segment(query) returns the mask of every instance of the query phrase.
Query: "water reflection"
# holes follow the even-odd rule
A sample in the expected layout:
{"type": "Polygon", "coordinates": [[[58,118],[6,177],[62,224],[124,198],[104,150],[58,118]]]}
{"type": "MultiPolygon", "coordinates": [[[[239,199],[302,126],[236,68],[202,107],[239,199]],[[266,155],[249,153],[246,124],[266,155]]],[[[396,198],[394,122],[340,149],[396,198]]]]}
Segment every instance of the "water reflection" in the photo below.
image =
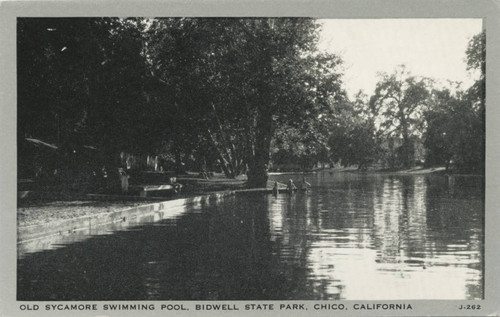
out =
{"type": "Polygon", "coordinates": [[[484,186],[482,178],[457,178],[452,182],[442,176],[414,176],[366,175],[354,173],[325,174],[310,176],[312,191],[274,197],[258,194],[225,198],[224,202],[188,207],[176,217],[103,236],[98,236],[57,249],[28,255],[18,261],[18,299],[25,300],[215,299],[255,299],[478,299],[483,297],[482,269],[483,259],[484,186]]]}

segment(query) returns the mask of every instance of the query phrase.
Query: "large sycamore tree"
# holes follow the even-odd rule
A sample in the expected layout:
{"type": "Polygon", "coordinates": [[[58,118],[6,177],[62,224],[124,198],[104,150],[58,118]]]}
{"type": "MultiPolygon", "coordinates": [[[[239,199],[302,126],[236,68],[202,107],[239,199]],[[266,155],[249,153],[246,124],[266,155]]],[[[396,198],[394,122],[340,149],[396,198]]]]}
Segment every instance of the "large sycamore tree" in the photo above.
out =
{"type": "Polygon", "coordinates": [[[174,140],[179,151],[191,151],[196,148],[202,156],[212,153],[226,174],[231,177],[246,171],[249,187],[265,187],[267,183],[267,171],[270,160],[271,144],[279,127],[281,132],[285,128],[311,130],[322,116],[327,116],[331,109],[344,95],[341,89],[340,75],[337,70],[340,60],[337,56],[320,54],[316,50],[319,26],[313,19],[297,18],[200,19],[196,18],[180,19],[154,19],[148,32],[150,37],[148,52],[153,74],[165,85],[156,92],[164,102],[164,116],[169,118],[180,137],[174,140]]]}

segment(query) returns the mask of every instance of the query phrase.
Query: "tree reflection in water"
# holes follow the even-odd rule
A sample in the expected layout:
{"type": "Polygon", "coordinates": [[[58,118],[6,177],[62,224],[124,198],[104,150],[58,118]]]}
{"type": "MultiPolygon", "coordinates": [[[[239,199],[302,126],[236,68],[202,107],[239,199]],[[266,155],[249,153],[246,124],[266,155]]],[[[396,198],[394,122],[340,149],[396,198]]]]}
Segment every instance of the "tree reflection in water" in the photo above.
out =
{"type": "Polygon", "coordinates": [[[28,255],[18,261],[18,300],[112,300],[171,299],[186,300],[349,299],[474,299],[483,297],[482,266],[483,260],[484,180],[479,178],[458,178],[451,182],[443,176],[401,176],[340,173],[332,175],[321,173],[309,178],[312,185],[312,191],[274,197],[261,194],[241,195],[225,199],[221,202],[189,207],[178,217],[107,235],[97,236],[53,250],[49,250],[28,255]]]}

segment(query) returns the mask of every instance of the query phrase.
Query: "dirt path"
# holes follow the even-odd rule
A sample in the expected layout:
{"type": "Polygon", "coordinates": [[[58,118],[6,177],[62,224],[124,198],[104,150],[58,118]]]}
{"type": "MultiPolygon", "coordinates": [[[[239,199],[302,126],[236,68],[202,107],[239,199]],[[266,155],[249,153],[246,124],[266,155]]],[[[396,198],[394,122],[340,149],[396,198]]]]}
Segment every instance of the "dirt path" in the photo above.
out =
{"type": "Polygon", "coordinates": [[[75,200],[73,201],[56,201],[40,203],[42,202],[21,206],[17,208],[17,222],[18,226],[25,226],[48,222],[74,218],[106,212],[111,212],[119,209],[147,204],[147,201],[94,201],[75,200]]]}

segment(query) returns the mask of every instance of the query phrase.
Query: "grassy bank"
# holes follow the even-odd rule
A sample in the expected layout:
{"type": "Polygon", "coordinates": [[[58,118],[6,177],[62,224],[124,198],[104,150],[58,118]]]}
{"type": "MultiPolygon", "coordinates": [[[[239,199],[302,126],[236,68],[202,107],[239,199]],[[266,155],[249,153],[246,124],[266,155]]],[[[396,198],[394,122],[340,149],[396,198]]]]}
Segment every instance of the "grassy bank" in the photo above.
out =
{"type": "Polygon", "coordinates": [[[484,176],[484,174],[469,173],[458,171],[448,170],[444,167],[413,167],[413,168],[401,170],[387,169],[379,169],[375,168],[369,169],[365,171],[360,171],[355,168],[347,168],[343,171],[355,171],[361,173],[374,173],[385,174],[408,175],[412,175],[429,174],[442,175],[465,176],[484,176]]]}
{"type": "Polygon", "coordinates": [[[416,175],[421,174],[443,174],[447,173],[445,167],[435,167],[431,168],[419,167],[413,167],[413,168],[401,170],[387,170],[381,169],[379,170],[375,170],[375,172],[380,173],[385,173],[404,174],[416,175]]]}

